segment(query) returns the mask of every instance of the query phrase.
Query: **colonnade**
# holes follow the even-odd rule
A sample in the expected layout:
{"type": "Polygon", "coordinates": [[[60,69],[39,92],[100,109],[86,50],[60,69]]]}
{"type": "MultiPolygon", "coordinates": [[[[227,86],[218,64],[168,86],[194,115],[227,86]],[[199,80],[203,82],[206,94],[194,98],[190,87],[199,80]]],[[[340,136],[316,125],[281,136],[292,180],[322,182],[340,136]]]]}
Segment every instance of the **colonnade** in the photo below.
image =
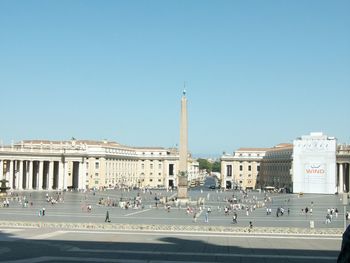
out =
{"type": "Polygon", "coordinates": [[[0,179],[5,179],[8,181],[6,185],[12,190],[64,190],[72,188],[73,189],[86,189],[86,166],[84,162],[78,161],[65,161],[45,160],[5,159],[0,161],[0,179]]]}
{"type": "Polygon", "coordinates": [[[348,162],[339,162],[341,163],[337,163],[337,187],[338,193],[340,193],[349,192],[350,186],[350,163],[348,162]]]}

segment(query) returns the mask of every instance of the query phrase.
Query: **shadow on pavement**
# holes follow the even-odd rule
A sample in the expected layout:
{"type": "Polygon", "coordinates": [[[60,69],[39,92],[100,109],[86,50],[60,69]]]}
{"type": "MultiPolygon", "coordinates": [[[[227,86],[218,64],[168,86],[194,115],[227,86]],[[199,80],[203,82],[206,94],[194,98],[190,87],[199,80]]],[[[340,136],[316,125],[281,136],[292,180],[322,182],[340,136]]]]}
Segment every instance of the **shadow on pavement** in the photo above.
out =
{"type": "Polygon", "coordinates": [[[154,243],[148,243],[141,238],[136,242],[108,242],[86,241],[44,240],[35,240],[19,238],[9,232],[0,232],[0,262],[107,262],[169,262],[270,262],[309,262],[313,261],[318,262],[336,262],[339,252],[330,250],[273,249],[256,249],[225,245],[216,245],[200,240],[191,240],[173,237],[165,237],[156,239],[154,243]]]}

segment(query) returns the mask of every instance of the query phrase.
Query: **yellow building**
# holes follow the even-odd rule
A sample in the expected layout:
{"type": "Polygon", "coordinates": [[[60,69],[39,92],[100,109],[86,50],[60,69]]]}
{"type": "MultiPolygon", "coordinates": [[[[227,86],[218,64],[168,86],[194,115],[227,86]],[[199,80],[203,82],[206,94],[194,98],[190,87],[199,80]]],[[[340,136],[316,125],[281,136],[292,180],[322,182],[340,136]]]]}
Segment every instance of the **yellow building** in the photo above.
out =
{"type": "Polygon", "coordinates": [[[240,148],[231,155],[226,154],[221,157],[221,187],[228,189],[236,188],[249,189],[256,189],[257,178],[259,177],[260,163],[265,154],[268,149],[266,148],[240,148]]]}

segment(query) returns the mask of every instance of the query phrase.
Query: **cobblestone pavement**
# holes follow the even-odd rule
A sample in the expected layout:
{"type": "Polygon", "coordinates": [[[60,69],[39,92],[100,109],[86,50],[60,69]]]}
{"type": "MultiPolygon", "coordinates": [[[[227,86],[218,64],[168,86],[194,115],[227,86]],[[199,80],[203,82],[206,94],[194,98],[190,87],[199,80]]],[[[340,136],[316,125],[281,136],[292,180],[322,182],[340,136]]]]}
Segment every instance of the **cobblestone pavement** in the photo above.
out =
{"type": "Polygon", "coordinates": [[[151,190],[147,191],[135,190],[128,191],[122,190],[111,190],[92,192],[64,192],[60,194],[56,192],[14,192],[11,198],[9,208],[0,208],[0,216],[1,224],[26,224],[25,222],[42,226],[63,227],[63,224],[76,228],[84,228],[91,227],[100,228],[107,227],[117,229],[125,227],[130,228],[166,229],[170,228],[176,231],[183,229],[191,231],[217,231],[246,232],[251,221],[253,226],[253,231],[267,232],[309,232],[316,231],[340,234],[344,227],[344,212],[340,196],[334,195],[306,195],[300,196],[293,194],[267,194],[256,192],[248,192],[246,198],[240,191],[222,191],[203,189],[189,190],[189,205],[170,202],[177,192],[161,190],[151,190]],[[234,196],[238,202],[246,207],[236,211],[238,217],[237,224],[232,223],[232,212],[227,216],[224,211],[224,207],[229,206],[229,200],[234,196]],[[331,224],[325,224],[327,209],[337,208],[339,211],[338,216],[334,215],[331,224]],[[130,200],[131,208],[125,209],[120,207],[120,200],[125,201],[130,200]],[[141,204],[138,209],[132,208],[135,198],[141,198],[141,204]],[[45,201],[47,196],[62,200],[55,204],[45,201]],[[282,206],[285,211],[283,216],[276,217],[276,210],[282,206]],[[312,214],[306,214],[301,211],[307,207],[313,209],[312,214]],[[107,209],[112,223],[104,223],[107,209]],[[205,222],[205,215],[209,206],[211,211],[208,215],[208,223],[205,222]],[[168,211],[165,207],[164,201],[168,201],[171,207],[168,211]],[[266,206],[272,209],[271,215],[266,215],[266,206]],[[39,211],[45,208],[45,216],[39,216],[39,211]],[[23,207],[24,197],[28,202],[28,207],[23,207]],[[90,204],[92,208],[90,212],[86,209],[90,204]],[[265,202],[266,195],[271,201],[265,202]],[[314,229],[310,229],[310,223],[314,225],[314,229]],[[193,219],[196,213],[196,220],[193,219]]]}
{"type": "Polygon", "coordinates": [[[134,190],[130,191],[112,190],[81,193],[83,192],[14,192],[9,201],[9,207],[0,209],[0,261],[5,262],[90,262],[168,263],[181,262],[243,262],[247,263],[260,262],[293,262],[304,263],[314,260],[318,262],[335,262],[339,251],[344,224],[344,211],[339,196],[319,195],[269,194],[250,192],[246,196],[236,191],[211,191],[207,189],[189,190],[189,204],[172,202],[175,192],[160,190],[144,191],[134,190]],[[234,196],[239,204],[244,205],[244,209],[236,210],[238,222],[234,225],[232,219],[233,210],[226,216],[224,208],[231,205],[229,201],[234,196]],[[331,224],[325,224],[327,209],[338,208],[338,217],[334,215],[331,224]],[[278,207],[290,212],[278,217],[275,215],[278,207]],[[47,196],[59,200],[55,205],[46,201],[47,196]],[[141,204],[136,210],[133,206],[135,199],[141,199],[141,204]],[[301,213],[306,207],[313,208],[312,214],[301,213]],[[125,210],[125,202],[130,199],[130,207],[125,210]],[[271,208],[272,213],[266,216],[266,207],[271,208]],[[209,222],[205,222],[208,207],[212,210],[207,216],[209,222]],[[111,221],[105,222],[107,210],[111,221]],[[170,210],[166,206],[166,200],[170,206],[170,210]],[[312,220],[314,228],[309,227],[312,220]],[[45,216],[41,214],[45,207],[45,216]],[[86,210],[91,204],[91,211],[86,210]],[[27,200],[28,206],[23,205],[27,200]],[[252,228],[248,227],[251,221],[252,228]]]}

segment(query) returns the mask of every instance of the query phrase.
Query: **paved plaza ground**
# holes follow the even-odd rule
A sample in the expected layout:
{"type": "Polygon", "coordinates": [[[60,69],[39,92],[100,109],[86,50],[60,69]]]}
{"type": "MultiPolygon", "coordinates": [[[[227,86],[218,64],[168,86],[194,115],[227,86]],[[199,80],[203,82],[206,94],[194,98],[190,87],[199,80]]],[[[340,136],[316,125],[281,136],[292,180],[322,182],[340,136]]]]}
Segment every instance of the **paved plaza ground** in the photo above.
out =
{"type": "Polygon", "coordinates": [[[266,194],[272,200],[265,202],[265,193],[249,192],[246,199],[239,191],[199,190],[192,190],[188,192],[191,200],[202,200],[201,204],[178,204],[170,202],[170,210],[166,209],[164,203],[156,202],[155,198],[171,200],[172,196],[176,195],[176,191],[154,190],[143,191],[139,190],[105,190],[107,191],[71,192],[64,192],[59,195],[55,192],[15,192],[8,208],[1,208],[0,220],[50,222],[103,223],[108,210],[112,223],[191,225],[202,225],[242,227],[248,226],[251,221],[255,227],[292,227],[309,228],[312,220],[315,228],[344,228],[344,210],[340,195],[319,195],[311,194],[300,196],[296,194],[266,194]],[[238,217],[237,224],[232,225],[232,211],[228,216],[223,210],[230,205],[227,200],[232,199],[233,195],[237,198],[237,202],[244,205],[244,209],[236,211],[238,217]],[[326,224],[327,209],[339,209],[338,217],[334,214],[330,224],[326,224]],[[58,195],[62,200],[55,204],[46,201],[46,194],[57,199],[58,195]],[[121,200],[130,200],[131,206],[127,209],[119,207],[121,200]],[[141,205],[136,209],[132,206],[136,197],[141,198],[141,205]],[[276,212],[281,206],[285,210],[284,215],[277,217],[276,212]],[[208,223],[205,223],[205,213],[210,206],[211,211],[208,215],[208,223]],[[45,216],[38,216],[41,209],[45,207],[45,216]],[[312,214],[303,212],[307,206],[310,211],[312,207],[312,214]],[[28,206],[23,208],[24,196],[28,202],[28,206]],[[271,214],[267,216],[266,207],[271,208],[271,214]],[[193,216],[195,212],[197,219],[194,223],[193,216]],[[189,206],[191,213],[186,212],[189,206]],[[86,210],[91,205],[91,211],[86,210]],[[257,204],[255,210],[253,204],[257,204]],[[246,208],[249,208],[248,215],[246,208]],[[290,210],[289,216],[287,210],[290,210]]]}
{"type": "Polygon", "coordinates": [[[79,262],[83,261],[98,262],[233,262],[307,262],[314,258],[319,262],[335,262],[341,243],[341,235],[344,225],[344,212],[341,197],[336,195],[306,195],[248,192],[246,197],[241,191],[228,191],[212,190],[205,187],[189,190],[189,199],[196,202],[182,203],[170,202],[170,210],[161,201],[170,201],[176,195],[176,191],[157,190],[114,190],[79,192],[13,192],[8,208],[0,208],[0,261],[7,262],[79,262]],[[233,210],[227,216],[224,211],[234,196],[238,204],[244,205],[244,209],[237,210],[237,224],[233,224],[232,218],[233,210]],[[326,224],[327,209],[339,209],[338,217],[334,214],[331,223],[326,224]],[[127,209],[120,207],[120,200],[130,200],[131,206],[127,209]],[[276,210],[282,207],[285,211],[284,215],[277,217],[276,210]],[[48,196],[57,199],[58,203],[52,204],[46,200],[48,196]],[[136,210],[133,206],[135,198],[142,201],[136,210]],[[312,209],[312,215],[301,211],[307,207],[312,209]],[[204,220],[209,206],[212,210],[208,215],[208,223],[204,220]],[[108,211],[111,222],[105,223],[106,211],[108,211]],[[315,232],[310,232],[310,221],[313,221],[315,232]],[[266,206],[272,209],[271,215],[266,215],[266,206]],[[45,217],[39,214],[45,207],[45,217]],[[249,222],[253,223],[253,229],[249,229],[249,222]],[[29,201],[28,206],[24,207],[25,200],[29,201]],[[91,204],[91,212],[87,209],[91,204]],[[197,216],[194,221],[194,212],[197,216]]]}

